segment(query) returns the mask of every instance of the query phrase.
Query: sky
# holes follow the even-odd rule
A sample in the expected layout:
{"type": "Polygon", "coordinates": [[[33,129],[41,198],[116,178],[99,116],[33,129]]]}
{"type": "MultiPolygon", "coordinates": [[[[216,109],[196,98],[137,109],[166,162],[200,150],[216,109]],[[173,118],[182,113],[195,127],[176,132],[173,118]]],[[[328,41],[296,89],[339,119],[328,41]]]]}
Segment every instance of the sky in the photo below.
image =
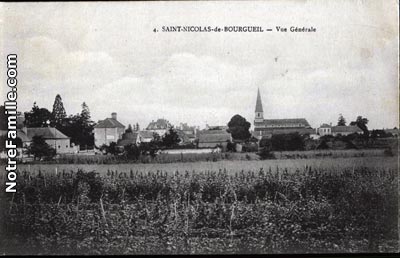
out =
{"type": "MultiPolygon", "coordinates": [[[[181,122],[202,127],[206,125],[226,125],[234,114],[240,114],[253,124],[257,89],[261,92],[265,118],[306,118],[313,128],[325,123],[336,123],[340,112],[349,123],[359,115],[369,118],[369,128],[392,128],[399,125],[398,28],[398,1],[375,0],[365,1],[348,0],[336,1],[272,1],[246,2],[145,2],[13,3],[0,3],[0,46],[3,71],[7,54],[14,53],[18,54],[18,111],[29,111],[36,100],[38,106],[51,110],[56,94],[61,95],[67,114],[80,113],[82,101],[87,103],[94,121],[110,117],[111,112],[117,112],[119,120],[125,125],[139,123],[142,128],[154,119],[164,118],[177,125],[181,122]],[[260,26],[274,29],[272,32],[256,33],[171,33],[161,32],[161,26],[260,26]],[[275,32],[276,26],[316,27],[316,33],[275,32]]],[[[7,90],[5,72],[0,77],[3,97],[7,90]]]]}

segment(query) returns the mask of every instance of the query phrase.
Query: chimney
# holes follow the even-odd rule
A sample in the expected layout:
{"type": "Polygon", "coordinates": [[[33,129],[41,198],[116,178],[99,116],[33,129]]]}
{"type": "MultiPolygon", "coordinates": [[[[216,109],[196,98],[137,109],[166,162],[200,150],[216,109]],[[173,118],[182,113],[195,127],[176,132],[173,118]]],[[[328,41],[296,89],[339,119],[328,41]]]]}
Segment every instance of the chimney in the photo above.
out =
{"type": "Polygon", "coordinates": [[[112,120],[113,119],[117,120],[117,114],[118,113],[115,112],[111,113],[112,120]]]}

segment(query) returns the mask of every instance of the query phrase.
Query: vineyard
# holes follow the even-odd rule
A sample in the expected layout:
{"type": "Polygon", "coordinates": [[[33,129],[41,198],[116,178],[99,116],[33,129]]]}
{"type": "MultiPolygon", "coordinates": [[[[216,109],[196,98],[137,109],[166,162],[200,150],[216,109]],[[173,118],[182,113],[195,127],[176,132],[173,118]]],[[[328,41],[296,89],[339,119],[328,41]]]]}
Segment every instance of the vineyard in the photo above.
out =
{"type": "Polygon", "coordinates": [[[232,173],[225,169],[201,171],[178,171],[171,173],[160,171],[147,172],[133,171],[126,172],[110,171],[101,175],[93,171],[63,171],[56,174],[21,171],[18,176],[18,193],[2,196],[1,233],[0,252],[8,254],[201,254],[224,253],[292,253],[359,252],[398,252],[397,222],[398,212],[397,169],[360,167],[350,168],[331,168],[323,169],[306,166],[290,172],[282,166],[271,169],[252,169],[232,173]]]}

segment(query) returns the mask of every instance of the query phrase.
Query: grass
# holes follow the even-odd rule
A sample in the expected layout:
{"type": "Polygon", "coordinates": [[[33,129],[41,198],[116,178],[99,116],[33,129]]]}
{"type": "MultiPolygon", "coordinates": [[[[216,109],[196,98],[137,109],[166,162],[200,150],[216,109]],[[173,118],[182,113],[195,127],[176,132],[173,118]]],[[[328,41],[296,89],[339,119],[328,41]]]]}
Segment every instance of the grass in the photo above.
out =
{"type": "MultiPolygon", "coordinates": [[[[57,159],[49,161],[30,161],[25,164],[105,164],[123,164],[128,163],[132,164],[141,163],[145,164],[152,163],[158,163],[162,164],[169,163],[176,163],[180,162],[184,163],[188,162],[209,161],[218,161],[227,160],[231,161],[244,160],[258,160],[261,158],[255,152],[251,153],[195,153],[170,154],[162,153],[153,158],[149,156],[141,156],[136,160],[128,159],[123,156],[101,155],[90,155],[68,154],[60,155],[57,159]]],[[[301,151],[280,151],[270,152],[278,159],[301,159],[340,158],[363,157],[372,157],[387,156],[387,149],[382,149],[338,150],[323,150],[301,151]]],[[[393,155],[397,156],[397,149],[392,148],[393,155]]],[[[0,163],[5,163],[5,160],[0,160],[0,163]]]]}
{"type": "Polygon", "coordinates": [[[171,173],[177,171],[210,171],[214,170],[216,171],[226,169],[229,173],[233,173],[242,171],[255,170],[262,168],[266,170],[270,168],[274,169],[278,166],[287,168],[290,171],[307,166],[323,169],[334,168],[351,168],[355,167],[382,168],[388,168],[397,169],[398,165],[397,157],[356,157],[354,158],[333,158],[311,159],[294,159],[272,160],[223,160],[214,162],[210,161],[197,162],[157,163],[149,163],[145,164],[139,163],[111,164],[25,164],[21,164],[17,167],[22,171],[25,170],[36,174],[40,170],[45,173],[52,173],[65,171],[76,171],[79,169],[86,171],[95,171],[103,175],[110,171],[119,171],[128,173],[131,171],[161,171],[171,173]]]}

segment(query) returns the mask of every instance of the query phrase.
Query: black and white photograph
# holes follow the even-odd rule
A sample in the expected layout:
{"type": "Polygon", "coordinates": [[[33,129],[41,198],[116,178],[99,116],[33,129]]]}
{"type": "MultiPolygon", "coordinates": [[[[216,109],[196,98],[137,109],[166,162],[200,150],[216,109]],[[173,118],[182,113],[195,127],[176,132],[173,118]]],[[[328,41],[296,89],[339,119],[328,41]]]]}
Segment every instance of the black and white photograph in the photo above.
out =
{"type": "Polygon", "coordinates": [[[254,1],[0,2],[0,139],[0,255],[229,255],[394,254],[399,252],[399,0],[267,0],[254,1]]]}

